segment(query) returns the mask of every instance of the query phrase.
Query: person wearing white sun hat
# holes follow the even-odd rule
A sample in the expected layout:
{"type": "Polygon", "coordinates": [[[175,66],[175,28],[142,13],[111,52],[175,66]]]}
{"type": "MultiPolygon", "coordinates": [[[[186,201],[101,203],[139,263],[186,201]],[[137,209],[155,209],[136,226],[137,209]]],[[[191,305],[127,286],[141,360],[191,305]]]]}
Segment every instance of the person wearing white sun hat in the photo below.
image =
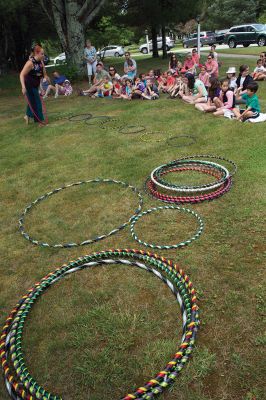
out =
{"type": "Polygon", "coordinates": [[[234,67],[229,67],[226,73],[227,74],[227,78],[229,82],[229,89],[233,91],[234,93],[237,88],[237,86],[236,79],[237,81],[236,74],[236,68],[234,67]]]}

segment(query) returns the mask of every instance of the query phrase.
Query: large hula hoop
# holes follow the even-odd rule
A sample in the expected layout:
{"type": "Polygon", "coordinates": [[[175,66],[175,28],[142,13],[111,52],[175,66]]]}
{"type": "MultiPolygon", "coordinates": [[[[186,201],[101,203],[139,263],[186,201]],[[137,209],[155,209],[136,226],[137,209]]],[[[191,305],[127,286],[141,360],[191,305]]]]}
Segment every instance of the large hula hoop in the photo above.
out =
{"type": "Polygon", "coordinates": [[[237,171],[237,164],[233,161],[222,156],[215,155],[211,154],[193,154],[195,155],[185,156],[180,158],[173,161],[173,162],[183,160],[185,160],[197,158],[207,158],[219,160],[225,161],[229,163],[233,167],[233,171],[229,173],[231,178],[237,171]]]}
{"type": "Polygon", "coordinates": [[[141,244],[148,247],[155,249],[161,249],[159,250],[165,249],[169,250],[170,249],[175,249],[189,245],[190,243],[199,238],[203,230],[204,226],[203,220],[201,218],[197,213],[191,210],[177,206],[171,206],[164,206],[156,207],[143,211],[132,219],[130,227],[131,231],[132,237],[141,244]],[[194,216],[197,220],[199,224],[198,230],[196,232],[192,237],[184,241],[177,244],[169,245],[163,245],[151,244],[143,241],[139,239],[135,232],[135,225],[138,220],[145,215],[155,212],[159,210],[166,210],[176,210],[190,214],[194,216]]]}
{"type": "Polygon", "coordinates": [[[110,179],[97,178],[89,180],[76,182],[55,189],[39,197],[27,206],[24,210],[22,214],[19,219],[19,228],[20,232],[26,240],[30,241],[32,244],[42,246],[40,247],[59,248],[69,248],[87,245],[99,241],[116,233],[126,227],[130,223],[131,219],[141,211],[143,200],[142,196],[139,190],[133,186],[118,180],[110,179]],[[89,183],[100,183],[117,184],[130,189],[137,194],[139,200],[139,204],[133,215],[129,219],[126,223],[121,224],[118,228],[112,229],[109,233],[90,239],[85,240],[79,243],[71,242],[73,243],[57,243],[55,244],[39,241],[33,238],[25,231],[24,226],[24,218],[33,207],[37,204],[51,196],[63,190],[74,186],[83,185],[89,183]]]}
{"type": "Polygon", "coordinates": [[[205,191],[212,190],[222,185],[230,176],[229,172],[226,168],[219,164],[211,162],[198,160],[194,160],[188,159],[190,160],[183,160],[166,164],[160,166],[155,168],[151,173],[151,180],[158,186],[164,189],[173,191],[186,192],[201,192],[205,191]],[[160,178],[161,172],[167,173],[167,168],[172,168],[175,166],[183,165],[186,164],[193,164],[205,167],[206,166],[211,167],[209,168],[214,168],[223,173],[223,177],[216,182],[207,184],[194,186],[182,185],[171,184],[160,178]]]}
{"type": "Polygon", "coordinates": [[[22,337],[25,320],[32,307],[41,294],[56,282],[68,275],[77,271],[102,264],[115,264],[130,265],[138,267],[154,274],[168,286],[175,296],[180,306],[182,315],[182,335],[181,342],[177,351],[173,357],[167,364],[156,376],[134,391],[134,393],[125,395],[121,400],[144,399],[150,399],[172,385],[190,357],[194,346],[199,324],[199,309],[197,303],[196,292],[187,275],[172,262],[155,254],[147,253],[140,250],[119,249],[99,252],[79,258],[66,264],[45,276],[41,281],[36,283],[22,298],[12,310],[5,323],[0,340],[0,358],[7,390],[12,399],[21,400],[39,399],[46,400],[63,400],[62,397],[49,393],[35,381],[29,372],[23,356],[22,345],[22,337]]]}

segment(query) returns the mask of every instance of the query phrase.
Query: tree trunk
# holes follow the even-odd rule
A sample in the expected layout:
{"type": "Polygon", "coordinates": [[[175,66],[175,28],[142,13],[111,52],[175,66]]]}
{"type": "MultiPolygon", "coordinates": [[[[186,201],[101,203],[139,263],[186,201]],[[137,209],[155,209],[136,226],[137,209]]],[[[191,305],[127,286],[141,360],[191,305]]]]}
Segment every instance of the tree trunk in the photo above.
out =
{"type": "Polygon", "coordinates": [[[168,57],[166,45],[166,33],[165,26],[164,23],[161,27],[162,31],[162,44],[163,54],[162,58],[165,59],[168,57]]]}
{"type": "Polygon", "coordinates": [[[66,29],[66,48],[64,49],[66,53],[66,57],[69,63],[77,66],[79,70],[82,70],[83,62],[83,54],[85,43],[85,29],[84,24],[79,21],[77,17],[78,12],[80,8],[76,1],[67,0],[66,5],[66,20],[68,21],[66,29]]]}
{"type": "Polygon", "coordinates": [[[158,58],[159,56],[158,52],[157,39],[157,30],[156,26],[152,26],[151,29],[152,38],[153,54],[153,58],[158,58]]]}
{"type": "Polygon", "coordinates": [[[97,14],[105,2],[105,0],[85,0],[81,6],[80,1],[74,0],[39,0],[48,17],[53,23],[57,32],[63,50],[66,54],[66,59],[68,63],[76,66],[82,74],[83,54],[85,42],[85,29],[97,14]]]}

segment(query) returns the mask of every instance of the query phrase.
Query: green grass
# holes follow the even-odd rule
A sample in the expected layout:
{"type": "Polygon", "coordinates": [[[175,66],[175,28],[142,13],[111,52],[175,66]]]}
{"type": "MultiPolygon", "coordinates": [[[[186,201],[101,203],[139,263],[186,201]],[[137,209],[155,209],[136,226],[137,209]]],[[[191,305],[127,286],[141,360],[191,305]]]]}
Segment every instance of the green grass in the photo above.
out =
{"type": "MultiPolygon", "coordinates": [[[[174,260],[188,273],[199,294],[202,322],[194,355],[173,387],[160,398],[168,400],[265,400],[265,278],[262,239],[265,232],[265,190],[263,184],[265,180],[265,124],[246,124],[202,114],[178,100],[169,100],[164,96],[155,102],[95,100],[79,97],[47,99],[49,125],[41,129],[32,124],[25,128],[22,119],[25,106],[18,86],[17,75],[1,78],[0,121],[1,210],[1,267],[0,323],[4,325],[5,317],[25,291],[47,273],[66,262],[91,252],[111,248],[144,248],[132,239],[128,228],[101,242],[78,249],[64,250],[41,249],[30,244],[18,233],[17,220],[24,207],[40,195],[65,183],[102,176],[123,180],[141,188],[146,177],[154,167],[183,155],[202,153],[219,154],[235,161],[238,167],[232,190],[218,200],[189,207],[201,215],[205,223],[205,229],[199,240],[181,250],[163,251],[158,253],[174,260]],[[196,143],[189,147],[174,148],[163,142],[142,142],[140,134],[124,135],[115,130],[57,119],[52,112],[105,114],[119,118],[119,125],[143,124],[150,131],[161,132],[161,137],[188,133],[196,137],[196,143]]],[[[65,400],[98,399],[118,399],[146,381],[162,368],[174,353],[179,343],[181,322],[176,302],[167,288],[150,274],[130,267],[112,266],[96,268],[73,274],[47,291],[34,306],[26,322],[23,338],[24,353],[32,375],[49,390],[62,395],[65,400]]],[[[81,240],[105,232],[126,221],[138,204],[136,197],[128,189],[100,184],[75,188],[59,193],[40,204],[26,216],[25,225],[30,233],[43,240],[81,240]]],[[[162,243],[173,243],[186,238],[196,230],[195,221],[184,214],[168,212],[144,217],[135,227],[141,239],[162,243]]],[[[159,67],[166,68],[167,62],[146,57],[138,61],[140,72],[159,67]]],[[[221,75],[231,66],[250,61],[224,58],[221,75]]],[[[263,111],[266,112],[266,83],[262,82],[258,93],[263,111]]],[[[162,204],[144,195],[144,209],[162,204]]],[[[9,399],[2,380],[0,386],[0,400],[9,399]]],[[[189,180],[183,173],[183,181],[194,182],[199,178],[195,172],[189,180]]],[[[123,60],[114,60],[121,73],[123,60]]],[[[78,83],[86,88],[87,82],[78,83]]]]}
{"type": "Polygon", "coordinates": [[[263,47],[255,46],[245,48],[241,46],[242,47],[237,47],[233,49],[230,49],[228,46],[228,49],[217,49],[217,53],[235,54],[246,55],[256,55],[259,59],[259,54],[266,51],[266,46],[263,47]]]}

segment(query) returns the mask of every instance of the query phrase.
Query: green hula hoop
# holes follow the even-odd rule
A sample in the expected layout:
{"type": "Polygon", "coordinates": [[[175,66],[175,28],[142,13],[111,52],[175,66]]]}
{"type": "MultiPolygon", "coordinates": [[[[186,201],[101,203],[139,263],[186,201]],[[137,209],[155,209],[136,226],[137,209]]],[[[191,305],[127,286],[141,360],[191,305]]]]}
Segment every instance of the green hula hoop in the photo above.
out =
{"type": "Polygon", "coordinates": [[[132,237],[141,244],[147,247],[154,249],[174,249],[186,246],[195,240],[201,235],[204,228],[204,224],[202,219],[197,213],[192,210],[185,208],[172,205],[167,206],[161,206],[152,208],[147,210],[140,213],[131,220],[131,224],[130,226],[132,237]],[[176,210],[187,213],[192,215],[198,220],[199,226],[195,234],[190,238],[186,240],[176,244],[170,245],[160,245],[148,243],[139,239],[135,232],[135,225],[139,219],[148,214],[161,210],[176,210]]]}
{"type": "Polygon", "coordinates": [[[154,274],[166,284],[174,294],[180,306],[182,317],[182,337],[176,353],[163,369],[153,378],[130,394],[125,395],[121,400],[144,399],[150,399],[172,385],[190,357],[194,346],[199,324],[199,312],[195,290],[187,275],[172,262],[155,254],[147,253],[140,250],[128,249],[121,249],[104,251],[88,255],[66,264],[50,273],[34,285],[22,298],[12,310],[5,323],[0,340],[0,357],[6,385],[9,394],[12,399],[23,399],[62,400],[62,397],[48,392],[36,382],[29,372],[24,357],[22,347],[22,340],[24,325],[26,319],[34,304],[38,299],[49,287],[71,273],[95,266],[107,264],[119,264],[136,266],[154,274]]]}
{"type": "Polygon", "coordinates": [[[143,202],[142,194],[138,189],[133,186],[118,180],[110,179],[97,178],[95,179],[75,182],[55,189],[39,197],[27,206],[24,210],[22,214],[19,219],[19,228],[20,232],[26,240],[30,241],[32,244],[42,246],[40,247],[59,248],[69,248],[87,245],[99,241],[116,233],[126,227],[130,222],[132,218],[141,211],[143,202]],[[128,221],[122,224],[118,227],[111,230],[109,233],[98,236],[94,238],[85,240],[79,243],[72,242],[68,243],[49,243],[40,241],[33,238],[25,231],[24,224],[24,220],[25,216],[29,213],[32,208],[42,201],[59,192],[66,189],[74,186],[83,185],[90,183],[98,183],[117,184],[123,187],[131,189],[138,196],[139,202],[138,207],[128,221]]]}

